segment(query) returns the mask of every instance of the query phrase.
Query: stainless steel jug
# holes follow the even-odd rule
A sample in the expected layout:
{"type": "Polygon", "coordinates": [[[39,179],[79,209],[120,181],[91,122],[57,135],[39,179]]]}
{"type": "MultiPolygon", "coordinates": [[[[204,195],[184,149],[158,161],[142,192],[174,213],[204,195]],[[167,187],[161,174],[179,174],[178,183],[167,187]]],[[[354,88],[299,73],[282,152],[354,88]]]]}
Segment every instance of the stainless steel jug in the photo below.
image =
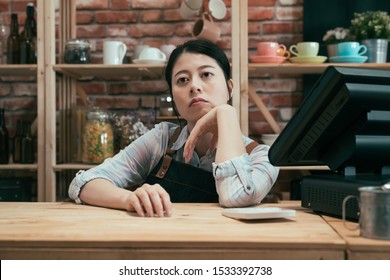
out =
{"type": "Polygon", "coordinates": [[[359,222],[359,226],[362,237],[377,239],[385,239],[390,240],[390,191],[384,189],[378,186],[368,186],[359,188],[360,198],[353,196],[347,196],[343,202],[343,218],[345,221],[345,205],[349,199],[356,198],[359,202],[360,213],[359,222]]]}

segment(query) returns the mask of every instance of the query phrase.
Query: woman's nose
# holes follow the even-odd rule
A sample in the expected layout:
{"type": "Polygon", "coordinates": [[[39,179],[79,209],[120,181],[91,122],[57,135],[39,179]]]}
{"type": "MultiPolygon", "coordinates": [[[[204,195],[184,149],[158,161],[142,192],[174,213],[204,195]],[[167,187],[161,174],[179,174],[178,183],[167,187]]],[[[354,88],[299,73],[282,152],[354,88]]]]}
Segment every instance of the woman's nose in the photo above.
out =
{"type": "Polygon", "coordinates": [[[194,86],[191,86],[190,92],[194,94],[195,93],[200,93],[201,91],[199,87],[192,85],[194,86]]]}
{"type": "Polygon", "coordinates": [[[196,80],[198,79],[193,79],[191,85],[190,92],[194,94],[195,93],[200,93],[201,91],[200,81],[196,80]]]}

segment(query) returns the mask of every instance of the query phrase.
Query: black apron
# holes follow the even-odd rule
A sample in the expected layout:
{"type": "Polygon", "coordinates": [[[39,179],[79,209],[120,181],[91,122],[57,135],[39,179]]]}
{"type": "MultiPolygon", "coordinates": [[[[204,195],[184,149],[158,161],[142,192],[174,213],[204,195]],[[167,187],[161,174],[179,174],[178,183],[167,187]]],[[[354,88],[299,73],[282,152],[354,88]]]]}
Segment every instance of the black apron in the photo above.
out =
{"type": "MultiPolygon", "coordinates": [[[[167,191],[170,196],[171,202],[176,202],[213,203],[218,202],[218,195],[216,191],[215,180],[212,172],[181,162],[176,161],[172,157],[175,151],[170,148],[177,139],[181,131],[181,127],[178,127],[170,138],[165,155],[161,158],[156,166],[148,176],[145,183],[152,184],[159,184],[167,191]]],[[[251,142],[246,148],[248,154],[259,144],[256,142],[251,142]]]]}

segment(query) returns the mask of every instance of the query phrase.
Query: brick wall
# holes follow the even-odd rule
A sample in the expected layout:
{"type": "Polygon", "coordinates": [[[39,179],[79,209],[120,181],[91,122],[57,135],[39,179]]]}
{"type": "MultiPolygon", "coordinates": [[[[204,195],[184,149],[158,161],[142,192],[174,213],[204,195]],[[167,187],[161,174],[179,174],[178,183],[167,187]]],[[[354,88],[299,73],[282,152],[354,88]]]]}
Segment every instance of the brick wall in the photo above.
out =
{"type": "MultiPolygon", "coordinates": [[[[194,19],[186,20],[181,18],[178,9],[182,0],[97,0],[93,1],[77,0],[77,38],[87,38],[90,42],[94,63],[102,63],[102,40],[109,38],[121,40],[128,46],[128,59],[130,60],[136,44],[144,44],[159,47],[163,44],[179,44],[191,38],[191,30],[194,23],[194,19]]],[[[249,0],[249,40],[250,54],[255,54],[256,44],[261,41],[277,41],[288,46],[302,39],[302,21],[303,15],[302,0],[249,0]]],[[[115,109],[136,109],[140,106],[155,107],[154,96],[164,93],[167,88],[163,80],[128,79],[112,81],[101,80],[83,81],[83,86],[89,96],[96,100],[97,105],[115,109]]],[[[252,78],[251,83],[282,127],[289,120],[295,109],[300,103],[302,98],[302,87],[300,77],[275,76],[252,78]]],[[[25,118],[29,119],[34,115],[36,104],[36,87],[30,77],[26,83],[24,78],[2,78],[0,92],[0,106],[6,106],[9,112],[7,120],[12,134],[16,118],[25,118]]],[[[26,4],[31,1],[13,1],[0,1],[1,16],[5,22],[9,24],[11,12],[18,12],[21,30],[25,19],[24,11],[26,4]]],[[[250,122],[250,134],[255,137],[265,133],[272,133],[271,129],[252,102],[249,110],[250,122]]],[[[225,0],[228,10],[226,18],[216,21],[223,31],[219,45],[224,48],[230,58],[231,37],[231,19],[230,15],[231,1],[225,0]]]]}
{"type": "MultiPolygon", "coordinates": [[[[179,8],[182,0],[77,0],[77,38],[87,38],[91,44],[93,62],[102,63],[102,44],[104,39],[111,38],[123,41],[128,47],[128,59],[130,60],[136,44],[147,44],[151,46],[159,47],[163,44],[178,44],[192,38],[191,32],[194,20],[186,20],[180,17],[179,8]]],[[[256,51],[256,44],[261,41],[277,41],[288,46],[302,39],[303,0],[249,0],[249,21],[248,25],[249,33],[249,53],[253,55],[256,51]]],[[[80,81],[87,94],[100,106],[110,109],[142,109],[155,108],[157,104],[157,97],[166,92],[167,87],[163,80],[137,79],[128,78],[108,81],[96,79],[80,81]]],[[[251,83],[280,125],[284,126],[289,120],[302,99],[302,82],[300,76],[273,75],[273,76],[251,78],[251,83]]],[[[17,118],[30,119],[35,118],[36,98],[37,93],[34,80],[19,78],[1,78],[0,97],[0,107],[7,107],[7,124],[12,137],[17,118]]],[[[250,135],[257,140],[262,133],[272,133],[271,129],[253,103],[250,102],[249,114],[250,130],[250,135]]],[[[19,12],[19,22],[22,29],[24,21],[24,12],[26,4],[31,1],[13,1],[0,1],[0,15],[8,25],[11,12],[19,12]]],[[[222,30],[221,39],[218,43],[230,57],[231,39],[231,19],[230,15],[231,1],[237,0],[224,0],[229,12],[223,20],[215,20],[222,30]]],[[[208,1],[204,1],[206,8],[208,1]]]]}
{"type": "MultiPolygon", "coordinates": [[[[293,44],[302,40],[303,36],[303,0],[275,0],[249,1],[249,21],[248,26],[250,55],[256,53],[256,44],[261,41],[276,41],[285,45],[288,47],[293,44]]],[[[288,122],[302,98],[302,83],[301,76],[275,75],[249,79],[252,85],[269,109],[271,113],[277,121],[282,127],[288,122]]],[[[253,103],[250,103],[249,114],[249,133],[254,137],[258,136],[264,133],[273,133],[271,127],[265,122],[264,118],[253,103]]]]}
{"type": "MultiPolygon", "coordinates": [[[[107,0],[93,1],[85,1],[79,0],[77,20],[78,24],[77,35],[81,38],[88,38],[91,42],[93,54],[93,60],[99,64],[102,60],[102,41],[106,38],[113,38],[121,40],[127,44],[129,60],[135,47],[138,44],[146,44],[156,47],[166,44],[178,44],[191,38],[191,32],[194,20],[185,20],[181,18],[178,11],[181,1],[170,0],[164,1],[111,1],[107,0]]],[[[249,0],[249,22],[248,26],[250,54],[255,53],[257,43],[261,41],[278,41],[288,46],[302,39],[302,21],[303,15],[302,0],[249,0]]],[[[271,76],[262,78],[251,79],[252,84],[281,126],[284,126],[291,117],[302,98],[302,87],[300,77],[278,76],[271,76]]],[[[136,100],[142,92],[156,94],[164,92],[166,88],[164,81],[139,81],[105,83],[103,80],[94,87],[85,87],[89,95],[96,97],[96,102],[101,105],[108,100],[101,101],[99,96],[103,93],[110,95],[125,95],[124,99],[131,98],[131,94],[136,94],[136,100]]],[[[272,133],[271,129],[252,102],[249,110],[250,122],[250,136],[257,137],[264,133],[272,133]]],[[[218,44],[226,50],[230,57],[231,35],[230,1],[224,1],[228,8],[228,12],[225,18],[217,21],[222,30],[222,36],[218,44]]],[[[138,105],[134,102],[122,100],[130,108],[138,105]]],[[[142,100],[147,97],[141,97],[139,104],[143,104],[142,100]]],[[[109,106],[114,107],[115,103],[109,106]]],[[[150,100],[147,104],[151,104],[150,100]]]]}

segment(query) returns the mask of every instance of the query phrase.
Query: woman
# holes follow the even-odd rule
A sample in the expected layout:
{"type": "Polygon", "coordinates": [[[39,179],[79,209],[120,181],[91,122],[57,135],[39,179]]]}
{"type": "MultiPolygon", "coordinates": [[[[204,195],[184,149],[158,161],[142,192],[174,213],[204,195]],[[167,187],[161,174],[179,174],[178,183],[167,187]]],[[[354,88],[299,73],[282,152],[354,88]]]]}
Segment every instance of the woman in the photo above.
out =
{"type": "MultiPolygon", "coordinates": [[[[242,135],[236,110],[229,104],[232,96],[233,82],[230,78],[230,64],[224,52],[216,45],[208,41],[198,40],[191,40],[177,47],[172,53],[166,66],[165,76],[173,99],[173,106],[187,122],[172,147],[175,152],[173,159],[211,171],[215,180],[215,187],[221,207],[241,207],[257,204],[267,195],[278,175],[278,169],[269,163],[268,154],[268,146],[258,145],[248,155],[246,147],[252,140],[242,135]]],[[[172,204],[168,193],[160,184],[149,184],[145,182],[168,148],[168,142],[178,125],[167,122],[162,122],[132,143],[112,158],[106,159],[102,164],[86,171],[79,171],[69,186],[69,194],[76,202],[137,212],[139,216],[171,216],[172,204]]]]}

